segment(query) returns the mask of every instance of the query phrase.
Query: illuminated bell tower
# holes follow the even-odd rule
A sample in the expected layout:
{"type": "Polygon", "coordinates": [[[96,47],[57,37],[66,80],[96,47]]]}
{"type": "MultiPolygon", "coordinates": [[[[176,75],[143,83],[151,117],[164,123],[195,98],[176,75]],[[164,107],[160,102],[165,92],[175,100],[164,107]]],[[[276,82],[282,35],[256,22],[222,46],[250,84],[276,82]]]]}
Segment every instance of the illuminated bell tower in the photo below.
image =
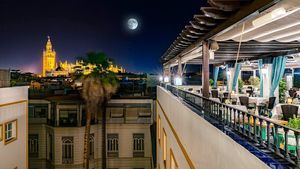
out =
{"type": "Polygon", "coordinates": [[[42,76],[45,77],[47,72],[51,72],[51,71],[55,70],[56,62],[56,53],[52,47],[52,42],[51,44],[50,36],[48,36],[48,41],[47,39],[46,47],[43,52],[43,61],[42,76]]]}

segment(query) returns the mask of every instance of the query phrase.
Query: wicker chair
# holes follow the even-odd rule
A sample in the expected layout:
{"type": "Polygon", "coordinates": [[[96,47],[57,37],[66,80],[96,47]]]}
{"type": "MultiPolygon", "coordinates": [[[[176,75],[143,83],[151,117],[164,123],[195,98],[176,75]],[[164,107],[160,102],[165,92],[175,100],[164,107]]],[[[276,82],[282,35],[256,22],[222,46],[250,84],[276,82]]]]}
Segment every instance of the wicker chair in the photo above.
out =
{"type": "Polygon", "coordinates": [[[212,96],[212,98],[218,98],[218,90],[211,90],[212,96]]]}
{"type": "Polygon", "coordinates": [[[298,106],[292,105],[282,105],[281,107],[283,116],[282,119],[287,121],[291,118],[297,117],[298,115],[298,106]]]}
{"type": "Polygon", "coordinates": [[[268,108],[267,106],[268,110],[272,110],[273,109],[275,105],[276,97],[269,97],[268,108]]]}
{"type": "Polygon", "coordinates": [[[245,96],[241,96],[239,97],[240,103],[240,104],[245,106],[248,107],[249,103],[249,97],[245,96]]]}
{"type": "Polygon", "coordinates": [[[293,89],[290,89],[289,92],[290,97],[295,98],[297,96],[297,92],[293,89]]]}

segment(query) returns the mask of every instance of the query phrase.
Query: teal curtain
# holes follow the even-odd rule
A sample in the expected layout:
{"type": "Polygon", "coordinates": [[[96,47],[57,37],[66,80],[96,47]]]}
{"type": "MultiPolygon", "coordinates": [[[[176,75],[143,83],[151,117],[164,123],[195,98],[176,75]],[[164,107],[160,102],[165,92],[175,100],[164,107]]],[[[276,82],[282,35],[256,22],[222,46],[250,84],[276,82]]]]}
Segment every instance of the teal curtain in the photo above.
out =
{"type": "Polygon", "coordinates": [[[237,63],[235,69],[234,77],[233,78],[232,91],[235,91],[236,90],[236,86],[237,84],[238,78],[241,68],[241,64],[239,63],[237,63]]]}
{"type": "Polygon", "coordinates": [[[263,77],[262,73],[263,61],[264,60],[260,59],[258,61],[258,66],[260,78],[260,96],[263,97],[263,77]]]}
{"type": "Polygon", "coordinates": [[[229,72],[228,65],[226,65],[225,69],[226,73],[225,71],[227,85],[227,91],[229,91],[229,77],[228,70],[229,72]]]}
{"type": "Polygon", "coordinates": [[[273,97],[276,89],[279,85],[280,80],[281,80],[285,70],[286,63],[287,57],[285,56],[280,56],[273,59],[272,68],[271,83],[270,96],[273,97]]]}
{"type": "Polygon", "coordinates": [[[219,71],[219,67],[217,66],[215,67],[214,68],[214,80],[213,78],[214,82],[213,86],[216,87],[217,87],[217,83],[219,71]]]}

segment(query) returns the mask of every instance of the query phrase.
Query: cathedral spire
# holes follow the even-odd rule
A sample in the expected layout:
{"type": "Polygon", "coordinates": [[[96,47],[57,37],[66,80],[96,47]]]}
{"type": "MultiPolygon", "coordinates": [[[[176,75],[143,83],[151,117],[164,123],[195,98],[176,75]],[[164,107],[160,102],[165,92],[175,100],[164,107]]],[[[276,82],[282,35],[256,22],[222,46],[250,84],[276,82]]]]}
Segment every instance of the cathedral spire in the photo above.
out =
{"type": "Polygon", "coordinates": [[[52,51],[52,45],[51,40],[49,35],[48,38],[46,46],[46,50],[48,51],[52,51]]]}

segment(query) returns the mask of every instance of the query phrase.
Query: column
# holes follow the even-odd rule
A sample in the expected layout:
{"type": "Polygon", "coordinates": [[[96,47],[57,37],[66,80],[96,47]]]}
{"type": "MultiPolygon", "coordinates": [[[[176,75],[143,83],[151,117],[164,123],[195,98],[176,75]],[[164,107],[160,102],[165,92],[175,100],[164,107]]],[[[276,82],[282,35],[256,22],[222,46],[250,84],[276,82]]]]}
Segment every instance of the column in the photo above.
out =
{"type": "MultiPolygon", "coordinates": [[[[228,84],[227,83],[229,92],[230,94],[232,91],[232,87],[234,74],[235,72],[235,68],[228,68],[228,72],[225,73],[229,75],[228,78],[229,76],[229,78],[227,82],[228,84]]],[[[237,87],[238,89],[238,84],[236,85],[237,87]]],[[[236,92],[236,89],[233,91],[236,92]]]]}
{"type": "Polygon", "coordinates": [[[56,108],[56,125],[59,126],[59,105],[57,103],[56,108]]]}
{"type": "Polygon", "coordinates": [[[179,57],[178,60],[178,68],[177,75],[180,77],[182,77],[182,66],[181,57],[179,57]]]}
{"type": "Polygon", "coordinates": [[[210,94],[209,93],[209,47],[207,42],[205,41],[203,41],[202,44],[202,75],[203,79],[202,84],[203,92],[203,96],[209,98],[210,94]]]}
{"type": "Polygon", "coordinates": [[[265,64],[264,69],[266,69],[262,71],[263,83],[264,81],[263,86],[263,97],[269,97],[270,95],[271,82],[272,68],[272,64],[265,64]]]}

